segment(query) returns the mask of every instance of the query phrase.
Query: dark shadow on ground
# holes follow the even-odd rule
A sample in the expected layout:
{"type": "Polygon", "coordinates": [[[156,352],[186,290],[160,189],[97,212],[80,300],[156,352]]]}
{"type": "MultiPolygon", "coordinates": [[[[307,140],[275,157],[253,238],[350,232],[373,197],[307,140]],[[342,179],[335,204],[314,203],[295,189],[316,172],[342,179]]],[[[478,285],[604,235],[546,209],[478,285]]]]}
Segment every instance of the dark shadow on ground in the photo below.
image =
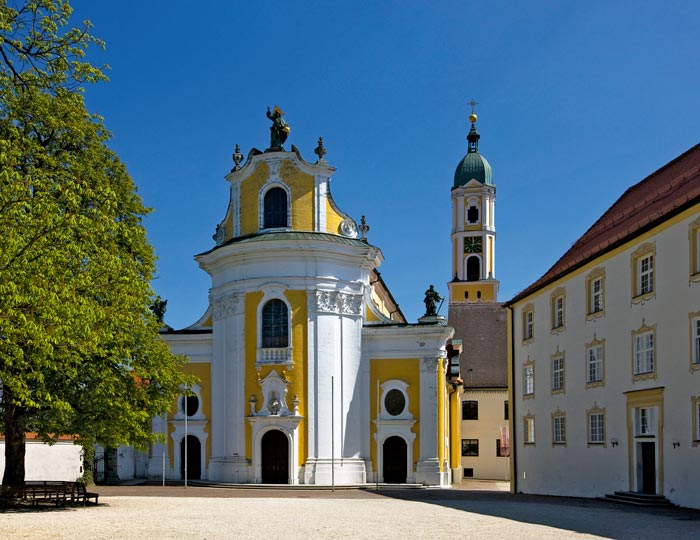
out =
{"type": "Polygon", "coordinates": [[[439,489],[411,490],[381,490],[377,493],[385,497],[429,503],[462,511],[501,518],[524,523],[541,525],[578,533],[584,533],[614,540],[635,540],[649,538],[672,538],[676,540],[700,540],[700,510],[685,509],[676,507],[664,508],[642,508],[623,505],[602,500],[518,494],[499,492],[439,489]]]}

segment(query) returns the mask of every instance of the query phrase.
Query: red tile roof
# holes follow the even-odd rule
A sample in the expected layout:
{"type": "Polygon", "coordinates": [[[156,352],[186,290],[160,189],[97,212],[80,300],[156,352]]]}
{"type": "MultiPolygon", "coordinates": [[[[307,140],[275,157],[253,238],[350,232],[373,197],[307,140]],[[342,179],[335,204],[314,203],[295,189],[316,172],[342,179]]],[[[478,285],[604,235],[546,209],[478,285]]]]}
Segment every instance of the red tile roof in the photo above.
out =
{"type": "Polygon", "coordinates": [[[641,234],[700,201],[700,145],[696,145],[638,183],[629,188],[572,246],[544,275],[509,301],[509,305],[533,293],[566,274],[641,234]]]}

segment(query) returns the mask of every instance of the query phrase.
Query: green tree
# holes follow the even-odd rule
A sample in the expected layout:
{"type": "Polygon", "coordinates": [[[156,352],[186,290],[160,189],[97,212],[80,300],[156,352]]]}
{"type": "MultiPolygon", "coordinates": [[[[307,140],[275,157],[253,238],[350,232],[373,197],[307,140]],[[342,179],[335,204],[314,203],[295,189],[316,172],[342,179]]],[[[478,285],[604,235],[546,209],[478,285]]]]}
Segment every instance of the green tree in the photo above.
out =
{"type": "Polygon", "coordinates": [[[150,419],[170,409],[181,386],[190,382],[180,371],[184,359],[172,355],[158,334],[160,325],[150,308],[154,296],[150,284],[155,268],[155,257],[141,221],[148,212],[123,164],[107,145],[109,135],[100,117],[87,113],[83,98],[83,86],[107,79],[102,70],[89,64],[85,59],[87,48],[104,44],[90,34],[87,20],[78,28],[67,28],[72,9],[66,0],[0,1],[0,430],[5,434],[5,470],[2,484],[17,485],[24,481],[25,432],[36,432],[48,442],[65,433],[107,445],[128,444],[143,446],[152,439],[150,419]]]}

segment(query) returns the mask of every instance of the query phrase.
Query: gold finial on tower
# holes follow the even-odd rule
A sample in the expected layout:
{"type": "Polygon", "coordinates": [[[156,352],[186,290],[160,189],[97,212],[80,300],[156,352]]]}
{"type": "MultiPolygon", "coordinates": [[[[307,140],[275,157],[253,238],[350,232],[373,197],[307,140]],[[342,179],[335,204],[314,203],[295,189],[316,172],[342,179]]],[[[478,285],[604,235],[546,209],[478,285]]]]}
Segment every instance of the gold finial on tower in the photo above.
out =
{"type": "Polygon", "coordinates": [[[472,98],[470,102],[467,104],[471,106],[471,113],[469,117],[469,121],[473,124],[477,121],[478,117],[475,113],[475,106],[479,104],[472,98]]]}

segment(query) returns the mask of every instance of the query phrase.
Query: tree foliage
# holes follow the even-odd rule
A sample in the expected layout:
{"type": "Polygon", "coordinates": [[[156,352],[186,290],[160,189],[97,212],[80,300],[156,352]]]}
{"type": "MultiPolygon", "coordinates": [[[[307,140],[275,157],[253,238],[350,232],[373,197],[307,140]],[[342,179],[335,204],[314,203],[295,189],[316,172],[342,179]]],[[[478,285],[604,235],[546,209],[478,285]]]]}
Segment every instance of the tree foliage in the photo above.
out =
{"type": "Polygon", "coordinates": [[[183,359],[173,356],[158,335],[160,324],[149,308],[154,298],[150,283],[155,267],[154,255],[141,220],[150,211],[145,208],[125,167],[107,145],[109,135],[100,117],[87,113],[83,98],[84,85],[107,79],[102,70],[84,60],[89,46],[104,44],[89,34],[89,21],[78,28],[67,28],[71,11],[67,0],[26,0],[21,4],[0,0],[0,335],[1,427],[6,439],[6,465],[3,483],[16,484],[24,480],[24,432],[33,430],[49,441],[64,433],[110,445],[123,443],[141,445],[151,440],[150,418],[169,410],[181,385],[188,383],[180,369],[183,359]]]}

